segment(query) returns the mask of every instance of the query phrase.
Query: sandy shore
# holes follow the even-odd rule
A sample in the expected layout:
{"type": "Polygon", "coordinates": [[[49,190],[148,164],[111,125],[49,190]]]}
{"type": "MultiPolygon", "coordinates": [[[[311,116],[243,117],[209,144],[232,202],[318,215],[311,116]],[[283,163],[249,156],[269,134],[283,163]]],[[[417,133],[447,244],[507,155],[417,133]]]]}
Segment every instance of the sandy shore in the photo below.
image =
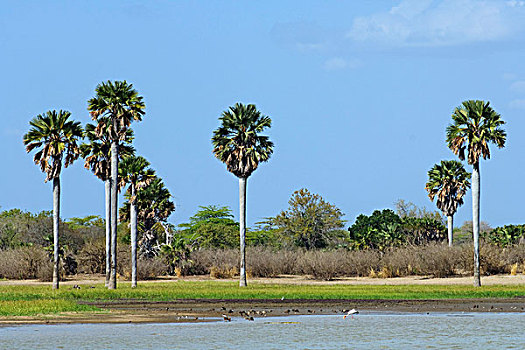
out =
{"type": "MultiPolygon", "coordinates": [[[[132,300],[122,300],[107,302],[92,302],[86,303],[99,307],[105,311],[92,313],[72,313],[53,316],[19,317],[0,317],[0,325],[29,324],[86,323],[134,323],[199,322],[223,322],[222,315],[243,320],[251,317],[255,319],[270,316],[344,314],[345,310],[355,308],[362,313],[391,312],[430,313],[441,312],[452,313],[475,312],[525,312],[525,298],[514,298],[510,299],[477,299],[413,300],[363,300],[359,299],[339,300],[311,299],[305,300],[282,300],[278,299],[256,300],[187,299],[168,302],[151,302],[132,300]]],[[[350,278],[333,281],[315,281],[301,277],[289,276],[275,279],[252,279],[250,282],[300,284],[347,284],[398,285],[421,284],[452,285],[460,284],[471,285],[472,277],[446,278],[411,277],[384,279],[358,278],[350,278]]],[[[482,279],[483,285],[508,284],[525,284],[525,275],[516,276],[489,276],[482,279]]],[[[86,285],[102,283],[102,278],[91,276],[62,282],[65,286],[77,284],[86,285]]],[[[0,285],[33,284],[41,284],[44,282],[32,281],[0,281],[0,285]]],[[[164,282],[175,279],[163,279],[140,283],[153,283],[164,282]]],[[[194,277],[183,280],[205,280],[208,278],[194,277]]],[[[130,283],[123,281],[119,283],[130,283]]]]}
{"type": "MultiPolygon", "coordinates": [[[[352,277],[335,279],[330,281],[316,280],[303,276],[287,275],[274,278],[250,278],[248,282],[275,284],[300,284],[323,285],[337,284],[360,285],[472,285],[473,279],[471,276],[467,277],[434,278],[430,276],[415,276],[388,278],[352,277]]],[[[481,278],[482,285],[514,285],[525,284],[525,274],[517,275],[501,275],[485,276],[481,278]]],[[[61,285],[72,286],[76,284],[81,285],[91,285],[104,283],[104,278],[99,275],[77,275],[60,282],[61,285]]],[[[211,278],[208,276],[189,276],[184,278],[167,277],[163,277],[153,280],[139,281],[140,284],[158,283],[182,280],[183,281],[238,281],[238,279],[223,279],[219,280],[211,278]]],[[[51,285],[51,282],[42,282],[38,280],[0,280],[0,285],[51,285]]],[[[131,282],[124,280],[119,280],[118,284],[128,284],[131,282]]]]}

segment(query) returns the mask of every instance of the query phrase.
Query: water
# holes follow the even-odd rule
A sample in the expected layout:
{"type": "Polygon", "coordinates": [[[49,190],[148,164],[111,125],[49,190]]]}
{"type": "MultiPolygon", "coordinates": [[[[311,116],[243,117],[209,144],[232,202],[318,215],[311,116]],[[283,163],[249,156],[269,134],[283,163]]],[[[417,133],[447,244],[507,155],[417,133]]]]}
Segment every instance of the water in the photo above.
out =
{"type": "Polygon", "coordinates": [[[11,327],[0,327],[0,348],[5,349],[161,349],[366,349],[525,349],[525,314],[521,313],[436,314],[361,314],[352,319],[343,320],[342,316],[298,316],[257,318],[253,323],[237,318],[230,323],[222,322],[182,324],[87,324],[63,325],[27,325],[11,327]]]}

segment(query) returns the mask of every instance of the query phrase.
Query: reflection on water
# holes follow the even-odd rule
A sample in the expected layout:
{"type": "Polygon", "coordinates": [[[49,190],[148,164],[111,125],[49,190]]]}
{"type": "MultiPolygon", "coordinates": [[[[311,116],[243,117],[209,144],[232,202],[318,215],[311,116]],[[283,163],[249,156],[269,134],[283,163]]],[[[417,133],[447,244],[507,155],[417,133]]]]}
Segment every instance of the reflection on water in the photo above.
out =
{"type": "Polygon", "coordinates": [[[117,324],[35,325],[0,328],[0,348],[11,349],[109,349],[151,348],[156,349],[333,349],[422,349],[525,349],[525,313],[443,314],[371,314],[363,313],[352,319],[343,320],[342,316],[301,316],[257,318],[253,323],[238,317],[229,323],[221,322],[190,324],[117,324]]]}

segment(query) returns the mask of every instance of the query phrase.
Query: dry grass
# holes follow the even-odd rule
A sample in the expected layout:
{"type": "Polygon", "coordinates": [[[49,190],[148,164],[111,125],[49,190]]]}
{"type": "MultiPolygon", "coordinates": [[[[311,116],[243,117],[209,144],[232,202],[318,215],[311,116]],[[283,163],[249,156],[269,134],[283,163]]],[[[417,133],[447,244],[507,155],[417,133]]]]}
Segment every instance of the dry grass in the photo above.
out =
{"type": "Polygon", "coordinates": [[[52,279],[52,263],[47,253],[40,247],[35,247],[30,246],[0,251],[0,278],[15,279],[39,279],[43,281],[48,281],[52,279]]]}
{"type": "MultiPolygon", "coordinates": [[[[270,249],[260,247],[247,249],[247,268],[250,275],[254,277],[275,277],[281,275],[307,275],[314,279],[325,280],[330,280],[341,277],[364,276],[379,278],[401,277],[416,275],[429,275],[435,277],[443,277],[472,274],[473,268],[473,254],[471,245],[465,245],[450,247],[443,244],[431,244],[424,246],[413,246],[391,249],[382,254],[376,251],[354,251],[340,250],[326,251],[284,250],[274,251],[270,249]]],[[[490,245],[484,245],[481,249],[481,268],[484,275],[511,273],[523,273],[525,261],[525,246],[520,246],[501,248],[490,245]]],[[[227,272],[238,266],[238,252],[235,248],[231,250],[204,250],[192,253],[193,268],[188,271],[193,274],[210,274],[218,278],[225,278],[232,274],[227,272]]]]}
{"type": "MultiPolygon", "coordinates": [[[[473,253],[471,244],[449,247],[443,244],[432,244],[424,246],[412,246],[389,249],[382,253],[374,250],[363,251],[333,250],[329,251],[315,250],[277,250],[261,247],[249,247],[246,252],[248,277],[270,278],[282,275],[304,275],[316,280],[331,280],[344,277],[363,277],[384,278],[420,275],[439,277],[470,275],[473,270],[473,253]]],[[[38,279],[49,280],[52,274],[52,265],[46,252],[40,247],[25,247],[10,250],[0,251],[0,278],[15,279],[38,279]]],[[[177,269],[177,276],[200,275],[208,275],[214,278],[231,278],[239,274],[239,249],[207,249],[192,252],[190,260],[183,269],[177,269]]],[[[481,271],[483,275],[525,273],[525,244],[503,248],[492,245],[481,245],[481,271]]],[[[77,256],[80,273],[103,273],[105,268],[105,247],[99,244],[84,248],[77,256]]],[[[138,263],[138,276],[141,280],[155,278],[166,274],[168,266],[160,259],[141,259],[138,263]]],[[[131,278],[129,247],[120,247],[118,253],[118,273],[125,278],[131,278]]]]}

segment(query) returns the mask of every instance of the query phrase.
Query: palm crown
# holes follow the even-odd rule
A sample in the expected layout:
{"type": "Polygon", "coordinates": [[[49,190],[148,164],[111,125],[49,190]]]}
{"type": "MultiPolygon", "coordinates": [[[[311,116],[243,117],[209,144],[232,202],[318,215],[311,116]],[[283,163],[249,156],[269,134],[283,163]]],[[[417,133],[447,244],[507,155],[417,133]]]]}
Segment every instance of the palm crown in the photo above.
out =
{"type": "MultiPolygon", "coordinates": [[[[85,168],[89,169],[100,179],[104,181],[110,178],[111,173],[111,169],[110,165],[111,161],[111,141],[107,132],[100,134],[97,131],[97,126],[87,123],[85,129],[85,136],[88,140],[88,143],[80,144],[80,149],[82,157],[85,158],[85,168]]],[[[126,157],[134,154],[135,150],[130,144],[134,137],[132,129],[128,128],[125,133],[125,136],[119,146],[119,156],[126,157]]],[[[102,121],[103,123],[107,123],[107,121],[102,121]]]]}
{"type": "Polygon", "coordinates": [[[34,149],[39,149],[34,156],[34,162],[40,166],[41,170],[47,174],[46,182],[60,176],[63,159],[65,162],[64,166],[67,167],[75,161],[79,157],[80,151],[76,141],[83,137],[83,132],[80,122],[69,120],[71,113],[67,111],[59,111],[53,110],[37,116],[30,121],[31,128],[28,133],[24,135],[23,141],[26,146],[26,151],[30,152],[34,149]]]}
{"type": "Polygon", "coordinates": [[[490,107],[490,102],[475,100],[469,100],[462,103],[462,106],[457,107],[452,115],[453,123],[447,127],[447,140],[448,146],[461,160],[465,160],[465,149],[469,150],[467,158],[469,164],[477,164],[481,155],[485,159],[490,158],[489,143],[494,143],[500,148],[504,147],[506,139],[506,132],[500,127],[505,123],[501,118],[501,116],[490,107]]]}
{"type": "Polygon", "coordinates": [[[428,175],[429,179],[425,187],[432,202],[437,195],[437,200],[436,205],[445,215],[450,216],[454,215],[458,207],[463,204],[463,198],[470,186],[470,181],[471,174],[465,170],[461,162],[452,160],[448,161],[443,161],[439,164],[435,164],[433,168],[429,170],[428,175]]]}
{"type": "MultiPolygon", "coordinates": [[[[136,194],[137,215],[140,222],[146,227],[150,227],[155,223],[159,221],[163,221],[168,218],[175,209],[175,205],[171,200],[171,195],[169,191],[165,186],[162,180],[154,175],[146,186],[145,186],[136,194]]],[[[121,220],[129,221],[130,217],[130,204],[129,202],[131,195],[128,191],[124,197],[129,200],[120,208],[119,214],[121,220]]]]}
{"type": "Polygon", "coordinates": [[[260,162],[267,162],[273,152],[273,144],[267,136],[257,134],[261,132],[266,128],[271,127],[271,119],[261,114],[252,103],[247,105],[238,103],[223,112],[220,118],[222,125],[213,132],[212,143],[214,147],[213,152],[217,158],[226,164],[229,171],[240,178],[247,178],[256,170],[260,162]]]}
{"type": "MultiPolygon", "coordinates": [[[[150,184],[155,178],[155,172],[153,169],[149,168],[150,164],[143,156],[130,156],[122,159],[122,160],[119,164],[118,174],[119,172],[119,187],[122,188],[128,184],[132,184],[135,190],[140,189],[150,184]]],[[[130,202],[134,204],[135,198],[130,197],[130,202]]]]}
{"type": "Polygon", "coordinates": [[[96,96],[88,101],[88,108],[93,119],[99,121],[96,131],[99,135],[108,133],[110,140],[121,140],[125,138],[127,129],[133,120],[141,121],[144,114],[145,105],[143,99],[133,87],[133,84],[129,84],[125,81],[109,81],[99,84],[96,88],[96,96]]]}

